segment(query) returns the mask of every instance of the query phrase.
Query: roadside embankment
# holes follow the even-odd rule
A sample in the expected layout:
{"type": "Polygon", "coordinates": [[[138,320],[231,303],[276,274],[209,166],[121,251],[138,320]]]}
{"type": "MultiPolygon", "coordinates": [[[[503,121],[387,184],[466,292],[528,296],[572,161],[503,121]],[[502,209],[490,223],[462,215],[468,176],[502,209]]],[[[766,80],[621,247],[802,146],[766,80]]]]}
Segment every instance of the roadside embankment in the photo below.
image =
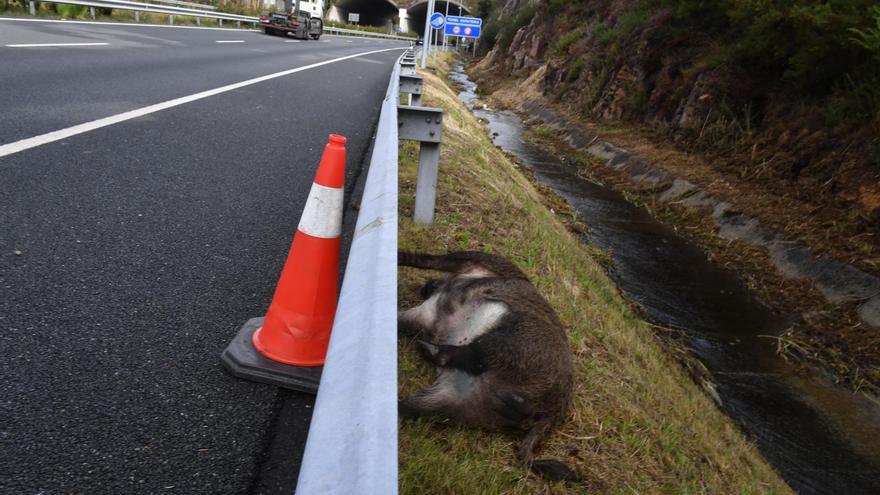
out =
{"type": "MultiPolygon", "coordinates": [[[[785,222],[811,223],[809,216],[799,217],[799,212],[768,206],[769,195],[760,200],[742,190],[733,179],[714,172],[704,159],[642,139],[637,130],[623,125],[585,123],[569,113],[562,104],[541,96],[530,80],[506,83],[488,96],[494,105],[518,112],[531,127],[529,139],[579,168],[582,175],[611,184],[625,192],[632,201],[649,209],[654,216],[677,227],[680,233],[699,245],[718,265],[731,269],[777,313],[790,320],[791,329],[779,338],[779,348],[784,357],[812,363],[828,371],[852,389],[876,395],[880,386],[878,327],[880,323],[880,278],[861,269],[849,259],[841,260],[804,242],[786,228],[785,222]]],[[[821,229],[822,224],[814,224],[813,229],[821,229]]]]}
{"type": "Polygon", "coordinates": [[[880,51],[880,6],[861,0],[834,4],[794,1],[770,4],[749,1],[723,2],[604,0],[583,3],[548,0],[497,0],[488,18],[486,32],[500,33],[482,46],[493,49],[469,70],[470,76],[491,93],[492,107],[516,110],[535,126],[533,136],[556,154],[575,162],[593,179],[609,182],[699,244],[721,266],[731,268],[780,315],[791,320],[791,329],[777,341],[784,357],[817,364],[853,390],[880,394],[880,192],[880,132],[880,71],[875,59],[880,51]]]}
{"type": "MultiPolygon", "coordinates": [[[[400,425],[400,486],[403,493],[454,493],[458,494],[622,492],[649,493],[789,493],[789,489],[742,436],[730,420],[720,412],[664,348],[647,323],[640,321],[620,295],[601,265],[604,255],[581,244],[566,228],[564,202],[539,191],[504,153],[493,145],[484,126],[458,100],[455,92],[431,72],[423,72],[426,85],[424,104],[445,109],[436,220],[431,228],[411,223],[418,153],[416,145],[401,145],[401,207],[400,248],[413,251],[440,252],[459,250],[481,250],[502,255],[518,264],[553,305],[567,329],[576,361],[576,396],[568,421],[547,442],[542,457],[562,458],[578,472],[585,485],[548,484],[531,475],[516,461],[512,437],[424,420],[400,425]]],[[[430,383],[433,371],[419,361],[409,341],[401,341],[400,390],[402,397],[430,383]]],[[[401,269],[399,298],[404,308],[417,303],[420,284],[427,278],[424,272],[401,269]]]]}
{"type": "MultiPolygon", "coordinates": [[[[239,25],[234,21],[227,21],[222,24],[216,18],[198,18],[193,16],[179,15],[170,16],[166,14],[140,11],[136,14],[134,10],[116,9],[101,7],[95,8],[95,19],[91,18],[89,8],[82,5],[47,3],[36,2],[36,17],[29,14],[27,2],[16,3],[0,1],[0,17],[19,17],[31,19],[70,20],[131,23],[165,25],[215,27],[222,27],[228,29],[252,29],[254,25],[247,23],[239,25]],[[173,20],[168,19],[173,16],[173,20]]],[[[260,10],[223,8],[216,12],[221,12],[244,15],[258,15],[260,10]]]]}

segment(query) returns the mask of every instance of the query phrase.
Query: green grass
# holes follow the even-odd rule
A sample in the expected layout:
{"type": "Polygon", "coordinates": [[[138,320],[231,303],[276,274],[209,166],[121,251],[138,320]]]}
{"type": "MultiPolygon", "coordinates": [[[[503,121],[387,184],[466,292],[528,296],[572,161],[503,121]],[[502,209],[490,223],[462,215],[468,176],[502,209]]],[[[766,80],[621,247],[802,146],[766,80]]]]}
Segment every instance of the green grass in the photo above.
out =
{"type": "Polygon", "coordinates": [[[579,58],[570,66],[565,78],[567,82],[573,82],[577,80],[581,75],[585,66],[585,61],[583,58],[579,58]]]}
{"type": "Polygon", "coordinates": [[[566,53],[571,46],[582,37],[583,34],[581,29],[575,29],[561,36],[556,42],[554,46],[554,52],[557,54],[562,54],[566,53]]]}
{"type": "MultiPolygon", "coordinates": [[[[436,219],[431,228],[411,223],[418,150],[411,142],[401,145],[400,248],[409,250],[435,252],[464,249],[481,250],[506,256],[520,266],[556,309],[569,334],[576,361],[575,401],[566,424],[548,440],[543,456],[565,459],[585,481],[583,485],[553,484],[533,477],[516,461],[513,445],[517,438],[425,420],[400,424],[400,489],[405,494],[653,493],[789,493],[786,486],[732,424],[689,378],[646,323],[638,319],[603,270],[605,255],[580,243],[545,205],[559,201],[542,194],[499,149],[492,146],[484,126],[465,110],[452,90],[432,73],[424,73],[426,88],[425,105],[446,109],[436,219]]],[[[408,340],[400,343],[400,390],[402,397],[431,383],[432,371],[417,359],[408,340]]],[[[416,304],[418,287],[430,275],[419,270],[401,269],[399,297],[403,308],[416,304]]],[[[442,60],[434,60],[442,75],[446,67],[442,60]]]]}
{"type": "MultiPolygon", "coordinates": [[[[91,20],[88,7],[69,4],[50,4],[37,2],[36,17],[51,19],[82,19],[91,20]]],[[[105,21],[135,23],[135,15],[134,11],[118,9],[105,9],[97,8],[96,13],[96,21],[105,21]]],[[[21,4],[8,3],[4,5],[0,2],[0,16],[30,17],[27,8],[27,3],[21,4]]],[[[203,18],[198,22],[195,17],[174,15],[174,25],[187,25],[194,26],[198,23],[204,27],[219,27],[219,22],[215,19],[203,18]]],[[[169,24],[169,16],[164,14],[140,12],[140,24],[156,24],[165,25],[169,24]]],[[[235,21],[225,21],[222,27],[227,28],[237,28],[235,21]]],[[[253,29],[253,23],[242,23],[242,29],[253,29]]]]}

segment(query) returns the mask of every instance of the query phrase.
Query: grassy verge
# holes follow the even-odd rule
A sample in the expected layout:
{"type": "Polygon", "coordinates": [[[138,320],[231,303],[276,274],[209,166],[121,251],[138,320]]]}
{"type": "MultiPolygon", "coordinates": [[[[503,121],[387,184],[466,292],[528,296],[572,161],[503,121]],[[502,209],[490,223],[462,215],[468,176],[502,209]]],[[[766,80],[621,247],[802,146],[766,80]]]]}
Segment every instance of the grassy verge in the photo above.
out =
{"type": "MultiPolygon", "coordinates": [[[[49,19],[92,20],[87,7],[73,9],[67,16],[56,10],[57,6],[46,3],[37,3],[36,18],[49,19]]],[[[96,9],[96,21],[135,23],[135,11],[115,9],[96,9]]],[[[195,16],[174,15],[173,25],[196,26],[197,22],[203,27],[219,27],[219,20],[209,18],[202,18],[198,21],[195,16]]],[[[0,8],[0,17],[31,17],[27,9],[27,2],[23,4],[7,4],[4,8],[0,8]]],[[[140,12],[140,23],[165,25],[169,24],[169,15],[146,12],[140,12]]],[[[224,21],[223,28],[233,29],[238,27],[235,21],[224,21]]],[[[242,23],[241,29],[253,29],[253,23],[242,23]]],[[[1,2],[0,7],[4,7],[1,2]]]]}
{"type": "MultiPolygon", "coordinates": [[[[528,474],[516,461],[511,437],[424,420],[400,425],[400,484],[402,493],[498,494],[519,493],[784,493],[790,491],[749,443],[687,376],[671,356],[664,351],[651,329],[633,314],[601,267],[602,255],[581,244],[546,205],[547,200],[500,150],[493,146],[484,127],[458,101],[455,93],[434,74],[425,73],[426,105],[445,109],[436,222],[431,228],[411,223],[418,152],[412,144],[401,145],[401,210],[400,245],[402,249],[437,252],[470,249],[499,253],[516,262],[555,307],[568,331],[576,360],[577,386],[574,404],[568,422],[548,441],[543,455],[565,459],[585,479],[585,486],[551,485],[528,474]]],[[[401,342],[400,391],[404,396],[430,383],[432,372],[417,359],[409,341],[401,342]]],[[[417,302],[417,288],[429,274],[403,268],[400,277],[400,300],[404,307],[417,302]]]]}

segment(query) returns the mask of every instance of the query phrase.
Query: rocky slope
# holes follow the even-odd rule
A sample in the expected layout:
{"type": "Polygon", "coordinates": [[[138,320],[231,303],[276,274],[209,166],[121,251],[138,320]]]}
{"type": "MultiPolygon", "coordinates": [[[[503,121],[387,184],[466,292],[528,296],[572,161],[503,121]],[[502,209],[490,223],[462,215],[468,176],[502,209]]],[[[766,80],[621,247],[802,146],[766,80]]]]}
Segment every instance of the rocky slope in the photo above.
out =
{"type": "MultiPolygon", "coordinates": [[[[719,13],[687,12],[688,0],[599,0],[587,2],[512,0],[490,2],[479,2],[490,23],[485,30],[496,42],[472,72],[503,101],[527,100],[545,106],[610,141],[632,150],[729,204],[732,209],[809,248],[813,254],[839,260],[875,276],[880,274],[880,99],[870,87],[879,64],[871,64],[872,52],[848,39],[814,47],[834,30],[853,34],[860,17],[842,18],[843,7],[827,12],[793,11],[787,14],[813,13],[814,31],[787,33],[787,18],[774,20],[726,18],[727,25],[715,26],[719,13]],[[803,59],[818,50],[823,56],[811,61],[803,59]],[[777,30],[782,38],[769,40],[777,30]]],[[[796,308],[818,322],[808,336],[814,345],[827,347],[834,356],[855,356],[849,367],[858,376],[860,367],[879,377],[880,330],[861,323],[851,302],[820,307],[807,302],[796,308]]],[[[790,307],[819,298],[816,287],[802,287],[785,296],[790,307]]],[[[754,278],[767,285],[785,277],[763,274],[754,278]]],[[[723,15],[732,16],[729,4],[723,15]]],[[[519,105],[528,114],[529,105],[519,105]]]]}
{"type": "Polygon", "coordinates": [[[711,34],[691,30],[693,26],[683,26],[672,9],[661,4],[651,9],[638,0],[603,0],[584,2],[508,0],[498,5],[495,16],[502,18],[499,39],[484,61],[492,76],[527,77],[539,68],[546,68],[539,86],[543,94],[563,101],[572,110],[590,119],[634,122],[660,129],[682,144],[701,151],[723,152],[728,167],[744,168],[760,178],[785,180],[792,193],[846,208],[855,207],[861,229],[875,228],[880,217],[880,144],[877,121],[849,120],[830,114],[835,100],[848,88],[824,94],[798,94],[794,81],[750,74],[748,69],[729,62],[711,34]],[[509,43],[504,42],[505,30],[515,32],[509,43]],[[765,172],[758,167],[770,163],[765,172]]]}

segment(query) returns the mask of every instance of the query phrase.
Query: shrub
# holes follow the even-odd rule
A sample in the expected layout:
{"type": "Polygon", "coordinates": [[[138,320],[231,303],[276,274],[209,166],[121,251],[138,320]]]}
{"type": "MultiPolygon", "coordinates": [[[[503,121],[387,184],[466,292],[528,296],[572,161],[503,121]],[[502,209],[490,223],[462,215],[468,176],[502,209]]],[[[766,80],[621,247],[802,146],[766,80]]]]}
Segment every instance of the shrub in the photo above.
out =
{"type": "Polygon", "coordinates": [[[569,47],[577,41],[582,36],[582,32],[579,28],[574,30],[570,31],[558,39],[554,46],[554,52],[558,54],[562,54],[568,51],[569,47]]]}
{"type": "Polygon", "coordinates": [[[864,30],[857,28],[849,28],[854,36],[851,41],[864,48],[872,53],[875,60],[880,61],[880,5],[872,7],[871,15],[875,18],[875,26],[864,30]]]}
{"type": "Polygon", "coordinates": [[[88,11],[87,7],[82,5],[62,4],[55,4],[55,9],[58,14],[63,17],[68,18],[81,18],[86,17],[88,11]]]}
{"type": "Polygon", "coordinates": [[[598,44],[603,47],[610,45],[618,39],[618,33],[615,29],[610,29],[603,21],[594,27],[594,36],[598,44]]]}
{"type": "Polygon", "coordinates": [[[644,0],[643,5],[669,7],[673,11],[676,26],[683,31],[708,33],[721,47],[726,61],[741,67],[758,80],[773,84],[781,83],[802,98],[831,99],[838,108],[848,99],[861,105],[870,105],[857,114],[875,116],[880,109],[872,87],[880,77],[880,9],[874,0],[667,0],[644,0]]]}
{"type": "Polygon", "coordinates": [[[487,19],[493,11],[495,7],[493,0],[478,0],[477,5],[475,11],[476,17],[487,19]]]}
{"type": "Polygon", "coordinates": [[[576,81],[580,76],[582,72],[585,65],[585,59],[579,58],[570,66],[568,71],[565,77],[566,81],[570,83],[576,81]]]}

